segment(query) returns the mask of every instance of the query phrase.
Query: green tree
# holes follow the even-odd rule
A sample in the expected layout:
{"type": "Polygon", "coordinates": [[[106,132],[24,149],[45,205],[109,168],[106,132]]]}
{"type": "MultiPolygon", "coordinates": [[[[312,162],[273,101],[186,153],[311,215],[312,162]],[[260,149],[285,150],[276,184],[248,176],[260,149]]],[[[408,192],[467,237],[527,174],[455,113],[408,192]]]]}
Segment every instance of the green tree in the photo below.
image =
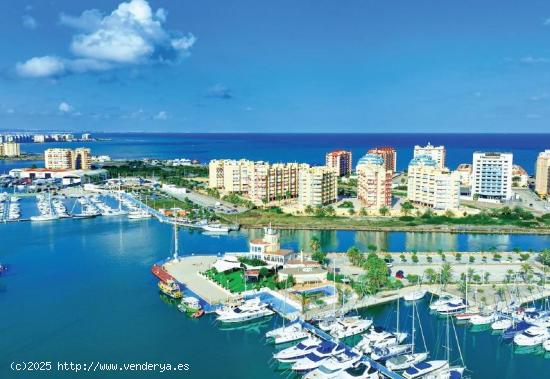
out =
{"type": "Polygon", "coordinates": [[[546,266],[550,266],[550,249],[543,249],[545,250],[541,251],[538,258],[541,263],[546,266]]]}
{"type": "Polygon", "coordinates": [[[405,215],[410,215],[410,214],[414,208],[414,207],[411,203],[407,201],[407,202],[402,203],[400,207],[401,207],[401,212],[405,215]]]}
{"type": "Polygon", "coordinates": [[[385,216],[388,215],[389,211],[388,207],[386,206],[384,206],[379,209],[379,212],[381,216],[385,216]]]}
{"type": "Polygon", "coordinates": [[[432,267],[428,268],[424,271],[424,276],[430,284],[434,284],[437,280],[438,275],[437,274],[437,273],[432,267]]]}
{"type": "Polygon", "coordinates": [[[453,273],[452,266],[448,263],[444,263],[441,268],[440,273],[440,277],[443,288],[445,288],[447,284],[451,282],[453,277],[453,273]]]}

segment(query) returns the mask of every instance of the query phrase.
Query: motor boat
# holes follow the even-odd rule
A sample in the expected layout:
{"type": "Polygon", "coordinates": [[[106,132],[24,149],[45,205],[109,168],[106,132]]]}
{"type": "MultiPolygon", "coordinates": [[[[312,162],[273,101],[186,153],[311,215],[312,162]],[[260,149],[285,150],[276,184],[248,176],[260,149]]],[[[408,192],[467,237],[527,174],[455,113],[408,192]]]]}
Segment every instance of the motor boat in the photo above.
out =
{"type": "Polygon", "coordinates": [[[459,299],[455,297],[448,295],[444,295],[437,298],[439,299],[435,301],[430,304],[429,307],[430,310],[437,310],[437,308],[449,302],[451,302],[459,299]]]}
{"type": "Polygon", "coordinates": [[[194,313],[200,310],[201,308],[200,301],[196,297],[188,296],[189,297],[184,297],[181,302],[178,306],[178,310],[185,313],[194,313]]]}
{"type": "Polygon", "coordinates": [[[467,307],[463,299],[455,299],[452,301],[450,301],[440,306],[435,309],[440,315],[451,315],[464,312],[467,307]]]}
{"type": "Polygon", "coordinates": [[[340,339],[348,337],[362,333],[366,331],[372,324],[374,320],[368,319],[357,318],[346,318],[338,320],[330,331],[330,334],[336,338],[340,339]]]}
{"type": "Polygon", "coordinates": [[[179,286],[176,282],[172,280],[167,280],[169,281],[160,281],[158,282],[158,286],[161,292],[170,297],[176,299],[182,298],[182,294],[181,290],[179,286]]]}
{"type": "Polygon", "coordinates": [[[519,346],[534,346],[539,345],[546,341],[550,336],[547,328],[535,326],[531,326],[520,334],[517,334],[514,338],[514,343],[519,346]]]}
{"type": "Polygon", "coordinates": [[[266,338],[276,344],[286,343],[303,339],[308,337],[308,333],[302,326],[299,322],[294,322],[289,325],[278,328],[270,331],[266,333],[266,338]]]}
{"type": "Polygon", "coordinates": [[[512,320],[506,318],[502,318],[497,320],[491,324],[491,329],[494,330],[505,330],[510,328],[513,324],[512,320]]]}
{"type": "Polygon", "coordinates": [[[426,295],[427,291],[425,290],[418,290],[411,292],[404,295],[404,300],[407,301],[416,301],[422,299],[426,295]]]}
{"type": "Polygon", "coordinates": [[[275,353],[273,357],[282,363],[287,363],[294,362],[304,357],[309,353],[320,347],[321,343],[322,343],[320,339],[316,337],[309,337],[299,343],[295,346],[287,348],[275,353]]]}
{"type": "Polygon", "coordinates": [[[312,371],[303,376],[303,379],[333,379],[337,377],[340,372],[346,369],[351,367],[355,364],[360,360],[362,356],[354,351],[347,350],[342,353],[332,357],[323,360],[322,364],[312,371]]]}
{"type": "Polygon", "coordinates": [[[60,217],[54,214],[40,214],[42,215],[32,216],[30,217],[31,221],[49,221],[58,220],[60,217]]]}
{"type": "Polygon", "coordinates": [[[431,361],[421,362],[410,367],[405,370],[402,375],[406,379],[413,379],[426,377],[429,374],[433,374],[447,370],[448,370],[449,366],[448,362],[445,360],[433,360],[431,361]]]}
{"type": "Polygon", "coordinates": [[[397,345],[401,343],[407,338],[408,334],[406,333],[393,333],[385,331],[383,336],[377,335],[373,338],[369,335],[364,335],[363,338],[356,346],[357,349],[369,355],[374,349],[381,349],[397,345]]]}
{"type": "Polygon", "coordinates": [[[146,211],[137,209],[139,210],[135,210],[128,212],[127,216],[128,218],[129,219],[145,219],[150,218],[152,217],[150,213],[146,211]]]}
{"type": "Polygon", "coordinates": [[[383,348],[375,348],[371,354],[371,359],[378,361],[384,361],[396,356],[409,353],[412,351],[412,344],[407,344],[405,345],[396,345],[383,348]]]}
{"type": "Polygon", "coordinates": [[[516,324],[505,330],[502,335],[502,338],[506,340],[510,340],[514,338],[516,335],[521,333],[534,325],[525,321],[521,321],[516,324]]]}
{"type": "Polygon", "coordinates": [[[270,309],[268,308],[268,304],[262,303],[258,298],[254,298],[245,301],[242,305],[232,308],[225,307],[217,311],[218,316],[217,320],[223,323],[236,323],[249,321],[260,318],[273,315],[275,313],[270,309]]]}
{"type": "Polygon", "coordinates": [[[550,352],[550,339],[548,339],[543,343],[543,347],[545,351],[550,352]]]}
{"type": "Polygon", "coordinates": [[[499,318],[498,314],[493,312],[494,313],[489,313],[481,314],[474,316],[469,320],[470,324],[475,326],[478,325],[484,325],[491,324],[498,320],[499,318]]]}
{"type": "Polygon", "coordinates": [[[344,344],[325,341],[318,348],[313,351],[309,353],[304,357],[296,361],[292,366],[292,371],[299,373],[304,373],[315,369],[321,365],[324,361],[330,357],[338,355],[343,353],[347,350],[344,344]]]}
{"type": "Polygon", "coordinates": [[[536,326],[544,327],[546,328],[550,328],[550,312],[546,311],[535,311],[533,312],[526,312],[524,315],[523,319],[528,322],[536,326]]]}
{"type": "Polygon", "coordinates": [[[385,364],[388,369],[395,371],[404,370],[426,360],[429,357],[427,352],[422,353],[418,353],[406,354],[393,357],[387,360],[385,364]]]}
{"type": "Polygon", "coordinates": [[[336,377],[338,379],[380,379],[381,377],[378,371],[371,366],[370,363],[361,361],[351,367],[347,369],[340,371],[336,377]]]}
{"type": "Polygon", "coordinates": [[[201,227],[205,232],[212,233],[218,233],[220,234],[229,233],[230,229],[228,226],[226,226],[222,225],[218,223],[216,224],[206,224],[201,226],[201,227]]]}

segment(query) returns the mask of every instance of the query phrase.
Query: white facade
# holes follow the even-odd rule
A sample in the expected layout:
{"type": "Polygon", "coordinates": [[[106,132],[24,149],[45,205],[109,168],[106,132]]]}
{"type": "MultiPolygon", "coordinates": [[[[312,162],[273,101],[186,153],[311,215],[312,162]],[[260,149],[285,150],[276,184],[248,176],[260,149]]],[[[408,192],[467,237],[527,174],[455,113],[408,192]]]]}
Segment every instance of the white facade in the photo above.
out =
{"type": "Polygon", "coordinates": [[[513,153],[481,152],[474,152],[473,157],[472,182],[472,196],[476,197],[482,200],[501,201],[511,199],[513,195],[512,190],[512,181],[513,153]]]}
{"type": "Polygon", "coordinates": [[[445,168],[445,163],[446,151],[444,145],[438,146],[434,146],[429,143],[425,146],[415,145],[414,150],[414,154],[413,158],[420,156],[424,156],[426,155],[431,157],[437,164],[439,168],[445,168]]]}
{"type": "Polygon", "coordinates": [[[310,206],[314,207],[327,205],[337,201],[338,189],[337,181],[338,173],[335,169],[325,166],[319,166],[299,171],[299,178],[298,203],[303,208],[310,206]]]}

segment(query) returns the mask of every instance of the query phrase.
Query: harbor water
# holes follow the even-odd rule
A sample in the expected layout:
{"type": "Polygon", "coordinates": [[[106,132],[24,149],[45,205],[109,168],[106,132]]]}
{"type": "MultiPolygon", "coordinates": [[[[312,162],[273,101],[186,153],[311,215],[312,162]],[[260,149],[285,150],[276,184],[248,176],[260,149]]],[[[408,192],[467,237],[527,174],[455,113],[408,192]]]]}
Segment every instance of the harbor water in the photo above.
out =
{"type": "MultiPolygon", "coordinates": [[[[151,265],[171,254],[171,227],[152,219],[131,221],[126,218],[97,218],[80,220],[69,219],[46,223],[20,222],[0,224],[0,262],[8,264],[9,270],[0,277],[0,378],[77,378],[81,377],[174,378],[280,378],[282,373],[270,361],[274,348],[264,343],[263,333],[281,322],[277,317],[236,329],[221,329],[209,315],[198,320],[187,318],[158,293],[155,279],[150,272],[151,265]],[[134,363],[188,363],[190,368],[188,372],[103,372],[99,373],[49,372],[17,373],[10,370],[10,363],[23,361],[134,363]]],[[[550,245],[549,236],[452,235],[444,234],[378,233],[282,231],[283,247],[303,248],[313,235],[318,235],[325,251],[342,251],[353,245],[364,246],[374,244],[395,251],[414,248],[419,251],[443,249],[472,250],[493,246],[501,250],[509,250],[516,246],[538,250],[550,245]]],[[[550,365],[550,359],[539,352],[521,353],[489,332],[476,333],[459,326],[457,332],[463,355],[473,378],[526,378],[545,377],[550,365]]],[[[247,249],[247,240],[260,231],[243,231],[226,236],[212,237],[185,229],[180,231],[181,254],[204,253],[216,254],[226,251],[242,251],[247,249]]],[[[441,349],[445,320],[429,315],[425,300],[419,304],[420,316],[432,358],[443,357],[441,349]]],[[[374,317],[376,324],[390,327],[395,324],[396,304],[387,304],[360,312],[368,317],[374,317]]],[[[400,308],[401,329],[410,327],[410,306],[403,303],[400,308]]],[[[453,359],[457,358],[456,344],[453,344],[453,359]]]]}

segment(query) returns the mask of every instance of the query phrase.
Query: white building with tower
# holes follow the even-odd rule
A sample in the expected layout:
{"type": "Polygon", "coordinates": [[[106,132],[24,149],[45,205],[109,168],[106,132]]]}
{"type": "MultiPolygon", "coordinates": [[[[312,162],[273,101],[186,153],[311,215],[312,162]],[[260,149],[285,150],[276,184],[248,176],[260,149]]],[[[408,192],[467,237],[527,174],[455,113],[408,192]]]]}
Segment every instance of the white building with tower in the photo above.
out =
{"type": "Polygon", "coordinates": [[[436,162],[438,167],[442,169],[445,168],[446,149],[443,145],[439,146],[433,146],[430,142],[425,146],[415,145],[414,150],[414,154],[413,158],[420,156],[428,156],[432,158],[436,162]]]}
{"type": "Polygon", "coordinates": [[[513,195],[512,189],[513,169],[513,153],[485,152],[474,152],[473,157],[472,182],[472,196],[480,200],[493,201],[493,202],[510,200],[513,195]]]}

